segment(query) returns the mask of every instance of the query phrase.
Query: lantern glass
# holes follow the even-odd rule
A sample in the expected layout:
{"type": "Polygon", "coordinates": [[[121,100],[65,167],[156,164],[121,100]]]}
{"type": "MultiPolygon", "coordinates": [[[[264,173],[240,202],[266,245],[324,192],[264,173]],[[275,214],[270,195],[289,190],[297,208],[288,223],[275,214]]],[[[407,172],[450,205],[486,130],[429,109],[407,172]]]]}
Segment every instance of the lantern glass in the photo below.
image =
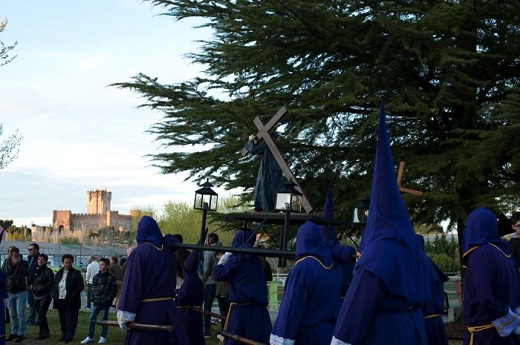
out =
{"type": "Polygon", "coordinates": [[[195,193],[194,205],[194,209],[203,210],[216,211],[217,207],[218,198],[218,194],[212,189],[213,185],[207,181],[195,193]]]}
{"type": "Polygon", "coordinates": [[[275,209],[281,211],[301,212],[303,202],[303,198],[302,193],[295,189],[295,182],[289,181],[284,184],[284,189],[277,192],[275,209]]]}
{"type": "Polygon", "coordinates": [[[366,224],[368,218],[369,208],[369,200],[367,197],[360,199],[360,203],[355,205],[354,204],[353,217],[353,223],[356,224],[366,224]]]}

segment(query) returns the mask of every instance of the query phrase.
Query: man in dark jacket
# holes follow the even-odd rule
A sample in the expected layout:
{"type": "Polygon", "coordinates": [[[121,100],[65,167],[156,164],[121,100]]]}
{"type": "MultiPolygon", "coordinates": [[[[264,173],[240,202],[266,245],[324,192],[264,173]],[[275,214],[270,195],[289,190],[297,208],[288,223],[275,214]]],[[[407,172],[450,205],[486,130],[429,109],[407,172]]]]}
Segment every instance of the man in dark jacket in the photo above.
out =
{"type": "Polygon", "coordinates": [[[27,282],[27,301],[29,312],[27,319],[27,324],[32,324],[34,325],[38,323],[35,322],[36,316],[36,312],[33,292],[31,288],[35,274],[38,263],[37,264],[39,253],[40,255],[39,249],[39,245],[36,243],[31,243],[28,247],[28,254],[27,259],[30,273],[27,282]]]}
{"type": "Polygon", "coordinates": [[[29,267],[27,262],[21,259],[19,248],[15,247],[11,247],[11,254],[7,260],[5,271],[7,276],[8,305],[10,314],[11,332],[10,336],[6,338],[7,342],[16,338],[16,342],[22,342],[25,338],[26,328],[25,307],[26,309],[27,285],[26,280],[29,274],[29,267]]]}
{"type": "MultiPolygon", "coordinates": [[[[102,320],[108,320],[108,313],[117,292],[117,282],[113,275],[109,272],[110,260],[106,258],[99,259],[100,272],[94,276],[93,280],[92,303],[93,305],[90,317],[89,329],[88,336],[80,343],[83,344],[93,343],[94,337],[96,319],[99,313],[102,312],[102,320]]],[[[100,338],[98,342],[101,344],[106,343],[106,338],[108,330],[108,326],[102,326],[102,330],[100,338]]]]}

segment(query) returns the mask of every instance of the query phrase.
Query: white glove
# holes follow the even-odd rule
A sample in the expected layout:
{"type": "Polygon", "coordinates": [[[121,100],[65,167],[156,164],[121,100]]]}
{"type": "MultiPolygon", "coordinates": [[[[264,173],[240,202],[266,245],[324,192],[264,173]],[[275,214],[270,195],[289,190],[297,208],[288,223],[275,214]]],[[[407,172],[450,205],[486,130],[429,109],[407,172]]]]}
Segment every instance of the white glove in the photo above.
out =
{"type": "Polygon", "coordinates": [[[232,253],[230,252],[226,252],[220,259],[218,263],[218,265],[225,264],[228,262],[230,257],[231,257],[232,253]]]}
{"type": "Polygon", "coordinates": [[[118,320],[119,325],[120,327],[123,331],[127,331],[129,329],[128,324],[129,323],[124,320],[118,320]]]}

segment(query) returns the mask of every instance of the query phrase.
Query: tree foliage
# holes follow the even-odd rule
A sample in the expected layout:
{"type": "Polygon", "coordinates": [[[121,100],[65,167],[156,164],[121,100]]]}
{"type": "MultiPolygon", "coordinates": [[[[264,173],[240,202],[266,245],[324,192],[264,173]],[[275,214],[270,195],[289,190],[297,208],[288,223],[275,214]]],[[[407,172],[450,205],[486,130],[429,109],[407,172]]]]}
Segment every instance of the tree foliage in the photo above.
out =
{"type": "Polygon", "coordinates": [[[187,54],[192,61],[205,66],[205,74],[178,84],[161,84],[155,76],[138,74],[130,81],[113,84],[118,87],[134,91],[145,99],[143,106],[164,113],[164,118],[147,131],[163,145],[162,150],[149,156],[164,173],[190,172],[189,179],[201,182],[207,175],[226,188],[242,188],[249,193],[254,185],[258,162],[249,156],[242,158],[239,153],[251,133],[258,132],[252,121],[258,115],[264,124],[284,104],[291,112],[280,122],[278,146],[316,210],[322,205],[329,180],[335,180],[336,217],[349,219],[351,207],[361,195],[369,195],[375,148],[375,128],[379,103],[385,102],[394,161],[406,161],[403,186],[424,191],[423,196],[403,195],[414,222],[430,224],[449,218],[461,231],[468,212],[480,204],[498,211],[502,207],[518,207],[520,168],[520,110],[520,90],[517,85],[520,74],[520,2],[512,0],[365,1],[341,0],[317,1],[301,0],[227,0],[205,1],[181,0],[150,0],[152,5],[162,7],[165,15],[178,19],[200,18],[202,27],[212,28],[212,38],[202,42],[201,51],[187,54]]]}
{"type": "MultiPolygon", "coordinates": [[[[0,66],[4,65],[12,61],[16,56],[10,56],[9,53],[14,49],[17,44],[17,42],[11,45],[5,45],[1,40],[0,43],[0,66]]],[[[0,33],[4,30],[7,25],[7,20],[3,20],[5,21],[0,22],[0,33]]]]}

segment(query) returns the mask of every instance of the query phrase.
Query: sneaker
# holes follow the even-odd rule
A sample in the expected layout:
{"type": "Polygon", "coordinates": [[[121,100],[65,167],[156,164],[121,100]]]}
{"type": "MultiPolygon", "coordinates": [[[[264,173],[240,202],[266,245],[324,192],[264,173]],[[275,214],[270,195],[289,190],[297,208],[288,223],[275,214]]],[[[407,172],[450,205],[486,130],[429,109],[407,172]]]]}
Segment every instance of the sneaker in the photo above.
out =
{"type": "Polygon", "coordinates": [[[88,336],[79,344],[88,344],[94,342],[94,339],[88,337],[88,336]]]}
{"type": "Polygon", "coordinates": [[[6,341],[10,341],[17,338],[18,336],[19,335],[12,334],[10,335],[8,335],[10,336],[6,338],[6,341]]]}
{"type": "Polygon", "coordinates": [[[15,342],[18,343],[22,342],[25,338],[25,336],[21,335],[20,335],[16,338],[15,342]]]}
{"type": "Polygon", "coordinates": [[[103,344],[107,342],[107,339],[104,337],[100,337],[99,342],[98,340],[98,344],[103,344]]]}

